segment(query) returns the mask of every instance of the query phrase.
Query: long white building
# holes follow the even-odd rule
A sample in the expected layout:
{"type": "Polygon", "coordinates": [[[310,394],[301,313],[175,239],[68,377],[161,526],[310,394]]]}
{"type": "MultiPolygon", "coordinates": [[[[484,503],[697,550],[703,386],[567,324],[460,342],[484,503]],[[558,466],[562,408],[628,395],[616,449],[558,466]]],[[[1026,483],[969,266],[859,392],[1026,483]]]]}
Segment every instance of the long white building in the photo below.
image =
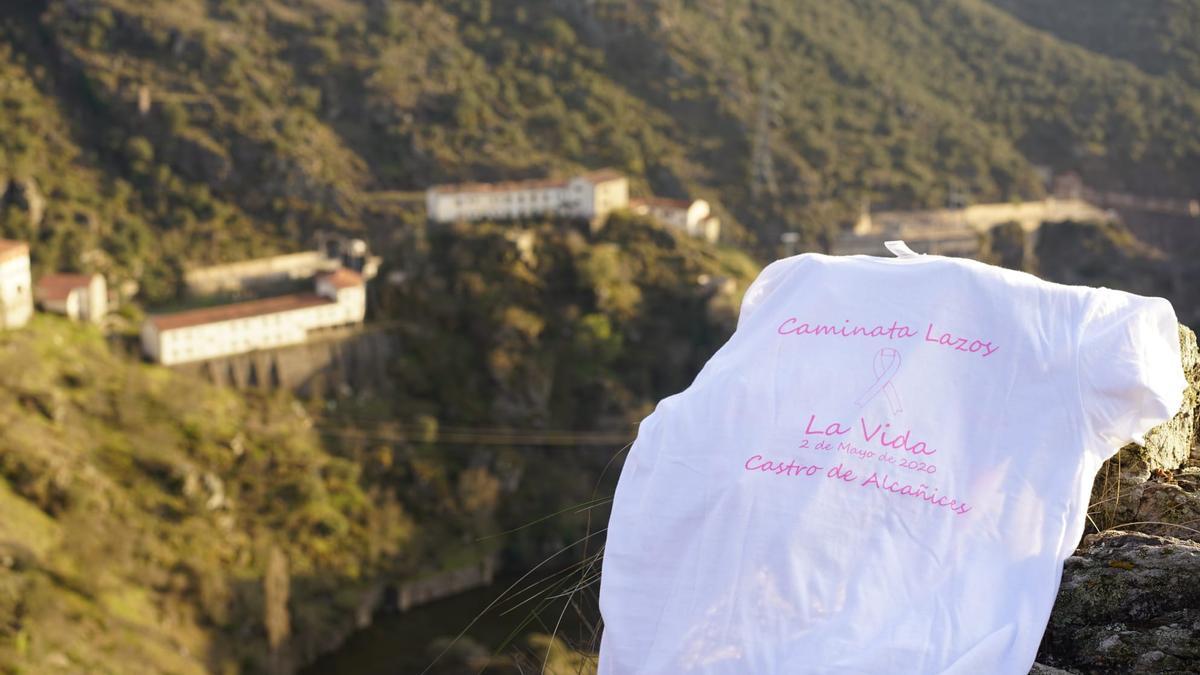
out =
{"type": "Polygon", "coordinates": [[[432,186],[426,192],[426,207],[429,220],[442,223],[491,219],[511,219],[536,216],[552,216],[581,218],[593,223],[601,222],[612,210],[628,207],[629,202],[628,179],[617,171],[605,169],[562,180],[531,180],[490,183],[469,183],[432,186]]]}
{"type": "Polygon", "coordinates": [[[292,294],[148,317],[142,327],[141,340],[144,353],[154,361],[166,365],[197,361],[304,342],[308,339],[311,331],[361,323],[365,316],[365,283],[358,273],[344,268],[316,276],[315,292],[292,294]]]}
{"type": "Polygon", "coordinates": [[[28,244],[22,242],[0,239],[0,328],[17,328],[25,325],[33,314],[33,299],[31,269],[28,244]]]}

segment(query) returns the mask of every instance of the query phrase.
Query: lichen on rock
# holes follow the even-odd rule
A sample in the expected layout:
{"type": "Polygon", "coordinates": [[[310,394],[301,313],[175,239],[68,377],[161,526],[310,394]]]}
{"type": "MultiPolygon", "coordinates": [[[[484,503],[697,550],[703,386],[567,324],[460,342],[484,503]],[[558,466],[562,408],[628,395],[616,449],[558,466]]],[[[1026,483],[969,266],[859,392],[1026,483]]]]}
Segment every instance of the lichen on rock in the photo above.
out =
{"type": "Polygon", "coordinates": [[[1077,554],[1067,559],[1055,607],[1042,645],[1040,661],[1089,672],[1120,673],[1200,673],[1200,543],[1133,532],[1107,531],[1086,536],[1077,554]]]}

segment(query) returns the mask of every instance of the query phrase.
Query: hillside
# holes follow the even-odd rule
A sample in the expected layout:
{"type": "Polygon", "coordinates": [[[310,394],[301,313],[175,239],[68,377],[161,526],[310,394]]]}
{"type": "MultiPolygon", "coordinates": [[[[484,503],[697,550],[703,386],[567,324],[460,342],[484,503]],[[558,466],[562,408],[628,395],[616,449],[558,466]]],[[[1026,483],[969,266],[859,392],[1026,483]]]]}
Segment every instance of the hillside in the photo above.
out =
{"type": "Polygon", "coordinates": [[[1031,0],[989,0],[992,4],[1009,12],[1029,25],[1098,53],[1128,62],[1146,73],[1157,76],[1174,76],[1193,88],[1200,85],[1200,6],[1192,0],[1160,0],[1149,3],[1126,2],[1121,0],[1070,0],[1048,3],[1031,0]]]}
{"type": "Polygon", "coordinates": [[[396,411],[416,409],[450,423],[488,423],[535,427],[553,424],[567,428],[627,428],[639,421],[660,397],[683,389],[734,329],[740,297],[759,269],[750,258],[734,249],[706,245],[637,217],[615,217],[595,239],[551,223],[499,224],[487,223],[431,232],[424,255],[403,265],[412,271],[405,285],[388,288],[380,298],[380,313],[403,324],[397,340],[406,346],[389,373],[399,391],[395,398],[396,411]]]}
{"type": "MultiPolygon", "coordinates": [[[[1022,0],[548,0],[514,3],[470,0],[16,0],[0,3],[0,236],[31,241],[35,270],[96,270],[144,307],[177,301],[183,267],[298,250],[319,227],[365,234],[386,260],[370,291],[371,329],[385,331],[397,348],[378,363],[389,391],[340,390],[327,401],[222,389],[136,360],[120,340],[45,316],[0,341],[0,672],[129,672],[132,663],[166,673],[286,671],[336,643],[353,624],[364,589],[385,579],[411,578],[498,550],[511,569],[525,569],[578,539],[590,516],[571,508],[613,486],[596,482],[616,448],[536,447],[515,442],[438,442],[443,431],[502,428],[564,434],[628,429],[665,396],[683,389],[734,328],[739,299],[784,230],[800,230],[805,248],[816,248],[863,204],[896,209],[1041,196],[1038,166],[1078,170],[1089,184],[1146,195],[1195,196],[1200,180],[1200,81],[1195,66],[1200,19],[1185,1],[1159,3],[1124,45],[1095,36],[1121,36],[1131,3],[1097,2],[1082,29],[1067,13],[1022,0]],[[433,183],[530,177],[606,166],[629,174],[634,194],[708,198],[724,222],[722,245],[707,245],[623,212],[594,234],[565,221],[425,226],[421,192],[433,183]],[[502,538],[490,535],[565,512],[502,538]]],[[[1183,276],[1117,226],[1048,225],[1035,252],[998,229],[988,248],[996,260],[1065,281],[1167,294],[1183,276]]]]}
{"type": "MultiPolygon", "coordinates": [[[[373,3],[348,0],[306,0],[299,3],[183,0],[23,0],[0,7],[0,72],[4,74],[0,177],[7,186],[0,234],[35,239],[38,266],[98,269],[141,282],[145,300],[170,298],[185,260],[225,260],[296,246],[296,238],[318,226],[404,228],[421,214],[381,204],[441,181],[531,176],[611,165],[633,176],[635,192],[707,198],[721,206],[731,241],[772,244],[782,229],[801,229],[811,246],[866,200],[895,208],[940,205],[950,197],[986,201],[1038,195],[1042,188],[1031,164],[1077,169],[1096,185],[1151,194],[1193,195],[1200,175],[1200,92],[1191,76],[1196,13],[1164,9],[1151,53],[1092,49],[1053,17],[1017,2],[902,0],[834,3],[784,0],[493,3],[489,0],[373,3]]],[[[1114,10],[1087,15],[1110,33],[1122,30],[1124,14],[1114,10]]]]}
{"type": "Polygon", "coordinates": [[[158,368],[131,363],[112,353],[95,331],[41,316],[27,329],[0,334],[0,416],[5,447],[0,459],[0,671],[43,672],[57,668],[89,673],[122,673],[139,663],[148,671],[167,673],[223,672],[233,666],[253,671],[267,670],[263,578],[273,549],[286,561],[283,583],[291,590],[291,628],[299,646],[319,644],[351,622],[353,590],[384,569],[407,566],[398,553],[420,538],[413,521],[392,493],[371,493],[359,480],[361,468],[321,448],[307,412],[288,397],[241,396],[158,368]]]}
{"type": "Polygon", "coordinates": [[[293,667],[332,647],[354,626],[365,588],[462,564],[498,548],[518,570],[579,538],[588,514],[565,514],[502,539],[478,539],[544,518],[612,489],[596,479],[617,448],[539,448],[520,445],[433,444],[440,425],[565,429],[627,429],[660,398],[679,389],[731,332],[741,294],[756,270],[741,252],[713,248],[632,218],[615,222],[594,242],[567,228],[542,223],[443,230],[423,246],[420,284],[397,287],[382,305],[406,348],[394,362],[380,364],[396,383],[386,399],[367,391],[307,404],[288,395],[224,390],[183,374],[132,360],[95,330],[42,314],[25,328],[0,335],[0,672],[44,672],[48,667],[123,674],[135,662],[162,673],[265,672],[271,669],[266,588],[272,558],[283,554],[289,636],[278,657],[293,667]]]}
{"type": "MultiPolygon", "coordinates": [[[[497,531],[496,510],[515,486],[500,485],[497,466],[517,471],[515,481],[556,484],[549,512],[584,498],[593,486],[577,470],[543,470],[510,449],[500,453],[467,448],[449,452],[420,443],[367,445],[360,453],[353,442],[331,443],[317,430],[315,417],[290,395],[249,394],[220,389],[163,368],[133,363],[112,352],[96,332],[41,316],[25,330],[0,333],[0,422],[3,426],[0,481],[0,672],[170,673],[174,674],[291,672],[335,645],[357,626],[366,600],[382,586],[467,564],[495,549],[496,540],[476,540],[497,531]]],[[[545,503],[507,505],[506,514],[518,525],[545,515],[545,503]]],[[[576,527],[579,518],[561,517],[555,527],[576,527]]]]}
{"type": "MultiPolygon", "coordinates": [[[[397,450],[393,462],[381,467],[374,454],[381,439],[418,430],[462,428],[629,432],[663,397],[684,389],[707,360],[734,331],[740,298],[758,271],[752,259],[733,249],[707,245],[639,218],[618,217],[591,240],[578,230],[553,223],[484,224],[438,229],[404,248],[413,252],[397,265],[409,272],[404,283],[381,290],[376,314],[391,325],[397,354],[382,365],[391,387],[386,396],[362,395],[340,402],[327,419],[348,430],[337,443],[338,453],[369,466],[373,480],[418,486],[412,510],[421,523],[440,523],[443,511],[423,506],[420,495],[448,489],[442,479],[421,480],[423,454],[397,450]]],[[[512,528],[590,499],[597,486],[596,479],[620,447],[511,447],[453,445],[436,448],[471,465],[486,462],[496,475],[521,476],[519,499],[500,499],[496,519],[512,528]]],[[[522,530],[505,541],[505,552],[517,567],[539,563],[549,546],[565,546],[580,536],[580,519],[556,518],[541,528],[522,530]]]]}

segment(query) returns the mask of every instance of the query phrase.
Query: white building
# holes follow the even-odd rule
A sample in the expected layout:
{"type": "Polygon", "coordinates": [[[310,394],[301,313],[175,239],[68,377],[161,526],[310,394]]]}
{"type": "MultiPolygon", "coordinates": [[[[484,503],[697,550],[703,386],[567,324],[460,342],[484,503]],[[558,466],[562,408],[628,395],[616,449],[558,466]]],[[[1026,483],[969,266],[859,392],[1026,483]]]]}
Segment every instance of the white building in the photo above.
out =
{"type": "Polygon", "coordinates": [[[613,170],[601,170],[562,180],[530,180],[493,183],[472,183],[432,186],[426,192],[426,207],[429,220],[442,223],[491,219],[512,219],[539,216],[551,216],[583,218],[594,224],[601,222],[611,211],[629,206],[628,181],[625,176],[613,170]]]}
{"type": "Polygon", "coordinates": [[[63,314],[74,320],[98,323],[107,315],[107,289],[104,277],[98,274],[72,274],[58,273],[42,276],[37,282],[34,293],[36,300],[45,311],[63,314]]]}
{"type": "Polygon", "coordinates": [[[31,270],[28,245],[23,242],[0,239],[0,329],[22,327],[29,321],[33,312],[33,303],[31,270]]]}
{"type": "Polygon", "coordinates": [[[143,324],[141,338],[144,353],[153,360],[166,365],[197,361],[304,342],[314,330],[362,323],[365,316],[365,283],[360,275],[350,270],[340,269],[316,277],[316,293],[299,293],[149,317],[143,324]]]}
{"type": "Polygon", "coordinates": [[[690,236],[704,239],[713,243],[718,239],[720,230],[720,220],[711,214],[711,208],[707,201],[700,199],[690,201],[653,197],[631,200],[630,207],[635,213],[651,216],[668,226],[684,232],[690,236]]]}

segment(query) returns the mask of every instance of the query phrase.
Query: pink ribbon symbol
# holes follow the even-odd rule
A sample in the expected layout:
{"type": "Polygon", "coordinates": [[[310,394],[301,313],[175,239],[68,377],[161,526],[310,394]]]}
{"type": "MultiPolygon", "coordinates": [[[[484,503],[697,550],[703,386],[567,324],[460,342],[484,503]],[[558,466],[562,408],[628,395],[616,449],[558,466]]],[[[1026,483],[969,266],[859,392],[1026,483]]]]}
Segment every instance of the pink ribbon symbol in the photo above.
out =
{"type": "Polygon", "coordinates": [[[875,355],[873,361],[873,369],[877,379],[855,402],[859,406],[864,405],[882,390],[887,398],[893,414],[900,413],[902,409],[898,393],[891,381],[900,368],[901,360],[899,352],[892,348],[882,348],[875,355]]]}

